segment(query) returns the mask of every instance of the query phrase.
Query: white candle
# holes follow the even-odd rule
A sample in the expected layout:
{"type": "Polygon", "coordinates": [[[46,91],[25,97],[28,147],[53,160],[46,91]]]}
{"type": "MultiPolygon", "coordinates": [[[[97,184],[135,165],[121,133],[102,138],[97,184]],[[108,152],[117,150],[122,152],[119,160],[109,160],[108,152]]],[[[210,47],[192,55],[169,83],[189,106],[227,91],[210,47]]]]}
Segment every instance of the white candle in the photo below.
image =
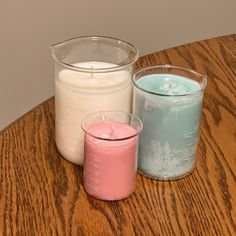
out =
{"type": "MultiPolygon", "coordinates": [[[[131,96],[132,90],[131,75],[131,71],[120,70],[116,71],[101,73],[89,73],[71,70],[69,69],[63,69],[57,74],[55,89],[56,123],[56,141],[57,147],[61,154],[68,160],[77,164],[83,164],[83,148],[84,142],[83,137],[83,133],[80,126],[82,118],[86,115],[92,112],[114,110],[127,112],[131,112],[131,96]]],[[[114,67],[118,65],[102,62],[92,62],[81,62],[74,65],[78,67],[98,69],[114,67]]]]}

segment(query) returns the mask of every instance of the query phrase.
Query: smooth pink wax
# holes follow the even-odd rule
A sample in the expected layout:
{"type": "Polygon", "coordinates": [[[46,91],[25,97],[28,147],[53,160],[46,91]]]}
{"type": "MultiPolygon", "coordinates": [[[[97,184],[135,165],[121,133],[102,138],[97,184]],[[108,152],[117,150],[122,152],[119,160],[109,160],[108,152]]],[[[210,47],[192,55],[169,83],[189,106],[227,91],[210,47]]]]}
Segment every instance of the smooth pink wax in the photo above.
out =
{"type": "Polygon", "coordinates": [[[89,127],[85,136],[85,148],[84,171],[84,186],[87,193],[97,198],[104,200],[119,200],[127,197],[135,190],[135,177],[137,169],[136,150],[137,152],[137,131],[129,125],[117,122],[105,122],[97,123],[89,127]],[[121,139],[123,140],[116,140],[121,139]]]}

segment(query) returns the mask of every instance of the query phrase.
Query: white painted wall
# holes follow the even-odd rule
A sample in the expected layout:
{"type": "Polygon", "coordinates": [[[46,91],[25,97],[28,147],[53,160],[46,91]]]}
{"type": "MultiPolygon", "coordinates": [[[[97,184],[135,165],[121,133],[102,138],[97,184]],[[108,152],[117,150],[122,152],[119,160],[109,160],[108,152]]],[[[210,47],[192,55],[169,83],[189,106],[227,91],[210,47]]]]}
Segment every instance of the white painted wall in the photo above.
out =
{"type": "Polygon", "coordinates": [[[25,0],[18,1],[11,0],[0,2],[0,130],[26,112],[53,95],[54,91],[53,64],[49,49],[50,45],[72,37],[84,35],[106,35],[120,38],[132,42],[139,50],[141,55],[182,44],[202,39],[236,32],[236,0],[122,0],[118,1],[108,0],[25,0]]]}

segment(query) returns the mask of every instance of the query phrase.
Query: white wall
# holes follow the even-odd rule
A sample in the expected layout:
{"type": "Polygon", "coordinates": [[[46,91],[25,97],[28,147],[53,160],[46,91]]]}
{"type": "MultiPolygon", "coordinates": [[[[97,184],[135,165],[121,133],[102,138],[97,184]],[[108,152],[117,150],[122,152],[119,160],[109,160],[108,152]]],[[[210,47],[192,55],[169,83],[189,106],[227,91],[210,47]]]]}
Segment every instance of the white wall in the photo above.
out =
{"type": "Polygon", "coordinates": [[[0,130],[24,113],[53,95],[54,80],[53,75],[53,62],[50,54],[49,45],[59,42],[72,37],[84,35],[107,35],[124,39],[133,43],[139,49],[141,56],[155,51],[198,40],[225,34],[236,33],[236,0],[139,0],[122,0],[118,1],[110,0],[40,0],[24,0],[18,1],[10,0],[0,2],[0,130]]]}

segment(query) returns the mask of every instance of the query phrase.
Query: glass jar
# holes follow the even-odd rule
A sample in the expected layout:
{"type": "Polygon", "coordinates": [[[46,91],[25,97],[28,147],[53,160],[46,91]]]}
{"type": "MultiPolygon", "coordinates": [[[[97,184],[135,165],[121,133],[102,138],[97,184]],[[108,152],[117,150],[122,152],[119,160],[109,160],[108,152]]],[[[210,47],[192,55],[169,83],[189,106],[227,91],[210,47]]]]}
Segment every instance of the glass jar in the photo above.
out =
{"type": "Polygon", "coordinates": [[[134,192],[135,188],[135,178],[137,170],[137,162],[138,140],[139,135],[142,130],[142,122],[137,117],[127,113],[113,111],[115,112],[99,112],[88,115],[83,119],[81,124],[85,134],[85,139],[84,146],[85,144],[84,171],[84,187],[87,193],[92,196],[102,200],[120,200],[126,198],[134,192]]]}
{"type": "Polygon", "coordinates": [[[176,179],[180,178],[190,173],[194,168],[196,161],[196,151],[198,139],[204,90],[207,82],[206,76],[198,73],[190,69],[180,67],[172,65],[159,65],[141,69],[136,72],[133,77],[134,88],[133,105],[133,114],[137,116],[142,120],[144,128],[140,136],[139,156],[138,167],[139,171],[145,175],[152,178],[165,180],[176,179]]]}
{"type": "Polygon", "coordinates": [[[132,44],[116,38],[95,36],[89,37],[85,36],[83,37],[74,38],[52,46],[52,55],[55,61],[55,121],[56,143],[58,149],[64,158],[76,164],[83,165],[83,134],[80,123],[83,117],[89,113],[104,110],[117,110],[127,112],[131,112],[132,83],[131,76],[134,62],[138,59],[138,54],[137,50],[132,44]]]}

